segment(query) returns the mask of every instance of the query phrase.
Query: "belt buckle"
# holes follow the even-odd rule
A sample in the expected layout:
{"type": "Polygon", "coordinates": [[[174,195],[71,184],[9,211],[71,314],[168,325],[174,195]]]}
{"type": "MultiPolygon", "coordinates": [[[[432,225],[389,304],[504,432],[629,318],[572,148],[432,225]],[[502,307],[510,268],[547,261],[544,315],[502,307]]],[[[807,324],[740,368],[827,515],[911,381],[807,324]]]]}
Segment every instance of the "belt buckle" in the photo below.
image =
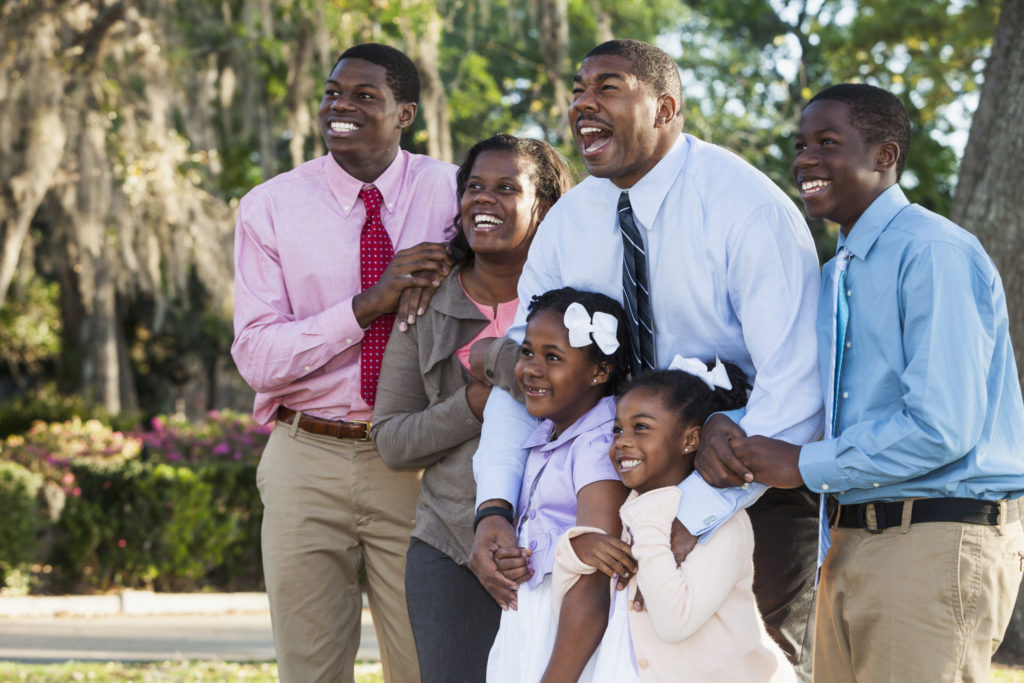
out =
{"type": "Polygon", "coordinates": [[[881,534],[884,530],[885,517],[884,506],[880,506],[873,502],[861,504],[858,508],[857,515],[858,525],[864,530],[872,534],[881,534]],[[868,523],[867,514],[868,505],[874,512],[875,529],[871,529],[868,523]]]}
{"type": "Polygon", "coordinates": [[[365,429],[364,434],[359,440],[364,441],[370,441],[370,430],[372,425],[371,421],[351,420],[346,422],[350,424],[358,424],[363,425],[365,429]]]}

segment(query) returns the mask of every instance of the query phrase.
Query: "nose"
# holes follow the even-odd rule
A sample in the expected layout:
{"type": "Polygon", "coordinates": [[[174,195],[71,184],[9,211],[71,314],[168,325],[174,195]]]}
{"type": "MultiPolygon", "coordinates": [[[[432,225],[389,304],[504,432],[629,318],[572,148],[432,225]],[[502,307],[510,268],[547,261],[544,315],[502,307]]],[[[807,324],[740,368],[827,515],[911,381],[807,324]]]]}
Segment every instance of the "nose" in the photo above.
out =
{"type": "MultiPolygon", "coordinates": [[[[597,110],[597,103],[591,88],[583,88],[574,98],[571,104],[570,111],[577,114],[585,112],[592,112],[597,110]]],[[[573,120],[571,124],[576,123],[573,120]]]]}
{"type": "Polygon", "coordinates": [[[332,101],[330,106],[331,110],[344,111],[351,111],[355,108],[350,98],[347,94],[340,94],[332,101]]]}
{"type": "Polygon", "coordinates": [[[818,163],[817,157],[807,149],[796,151],[791,167],[791,171],[795,176],[799,170],[812,167],[818,163]]]}

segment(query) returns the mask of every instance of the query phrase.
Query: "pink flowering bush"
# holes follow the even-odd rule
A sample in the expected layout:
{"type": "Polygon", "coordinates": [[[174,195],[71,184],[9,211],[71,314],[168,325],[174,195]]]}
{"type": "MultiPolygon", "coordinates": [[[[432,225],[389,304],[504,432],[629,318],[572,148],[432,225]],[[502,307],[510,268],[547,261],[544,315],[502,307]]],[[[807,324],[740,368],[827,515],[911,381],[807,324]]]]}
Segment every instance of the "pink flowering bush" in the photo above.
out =
{"type": "Polygon", "coordinates": [[[231,590],[259,588],[259,532],[262,510],[255,484],[255,469],[270,430],[255,423],[250,416],[230,411],[213,411],[203,420],[192,422],[177,416],[154,417],[146,429],[119,432],[95,420],[74,419],[49,425],[38,421],[24,434],[10,435],[0,443],[0,460],[15,463],[39,476],[42,482],[37,524],[44,528],[36,551],[32,585],[33,590],[72,592],[128,587],[164,590],[194,590],[209,586],[231,590]]]}

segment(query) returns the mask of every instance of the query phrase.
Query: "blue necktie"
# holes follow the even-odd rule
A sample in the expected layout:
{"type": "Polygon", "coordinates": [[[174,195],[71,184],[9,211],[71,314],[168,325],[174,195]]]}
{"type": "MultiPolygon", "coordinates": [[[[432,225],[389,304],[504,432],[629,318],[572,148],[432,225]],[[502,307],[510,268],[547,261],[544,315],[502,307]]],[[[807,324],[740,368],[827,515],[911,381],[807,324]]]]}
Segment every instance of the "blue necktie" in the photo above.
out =
{"type": "MultiPolygon", "coordinates": [[[[833,277],[833,300],[834,328],[832,338],[832,362],[830,390],[826,398],[826,440],[835,437],[839,408],[839,391],[843,357],[843,353],[846,346],[846,334],[849,317],[849,308],[847,299],[846,280],[847,271],[851,255],[848,249],[841,247],[837,255],[833,277]]],[[[830,545],[830,533],[826,505],[826,497],[824,493],[820,496],[818,564],[820,569],[830,545]]]]}
{"type": "Polygon", "coordinates": [[[646,370],[652,370],[657,367],[654,336],[654,326],[644,242],[636,224],[627,191],[622,191],[617,207],[618,221],[624,249],[623,258],[623,302],[627,315],[627,325],[629,329],[632,357],[632,373],[634,377],[646,370]]]}

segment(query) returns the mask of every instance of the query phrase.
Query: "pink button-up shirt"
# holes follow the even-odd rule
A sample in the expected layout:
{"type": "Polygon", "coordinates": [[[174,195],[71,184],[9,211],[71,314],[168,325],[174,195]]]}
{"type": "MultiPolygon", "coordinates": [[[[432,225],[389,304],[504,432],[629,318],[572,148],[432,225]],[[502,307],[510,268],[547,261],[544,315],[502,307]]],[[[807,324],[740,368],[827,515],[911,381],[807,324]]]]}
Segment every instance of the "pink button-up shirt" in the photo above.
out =
{"type": "MultiPolygon", "coordinates": [[[[360,396],[360,346],[364,331],[356,321],[351,302],[360,291],[359,241],[366,211],[358,195],[364,184],[344,171],[328,153],[255,187],[240,201],[235,240],[235,297],[233,357],[242,376],[257,392],[253,414],[260,423],[271,422],[280,404],[327,419],[369,420],[372,411],[360,396]]],[[[397,252],[425,241],[445,241],[457,209],[454,165],[400,150],[394,161],[373,183],[383,194],[382,220],[397,252]]]]}

